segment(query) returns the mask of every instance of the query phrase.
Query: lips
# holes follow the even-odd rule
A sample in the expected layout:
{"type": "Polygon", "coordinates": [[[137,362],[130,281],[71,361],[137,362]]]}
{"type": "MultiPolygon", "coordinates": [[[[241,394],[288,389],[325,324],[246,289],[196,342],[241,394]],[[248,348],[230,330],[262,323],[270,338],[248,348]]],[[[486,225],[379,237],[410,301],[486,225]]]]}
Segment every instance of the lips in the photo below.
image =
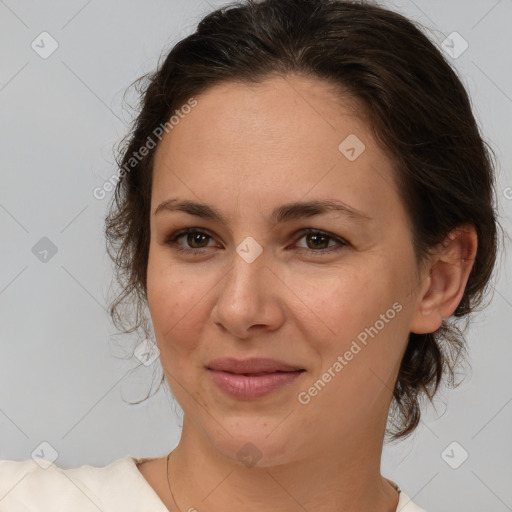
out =
{"type": "Polygon", "coordinates": [[[256,358],[241,360],[230,358],[213,360],[206,368],[212,380],[223,393],[233,399],[245,401],[259,399],[276,392],[293,384],[301,375],[305,369],[272,359],[264,358],[256,358]]]}
{"type": "Polygon", "coordinates": [[[255,376],[280,372],[295,372],[305,370],[302,368],[285,363],[277,360],[266,358],[253,358],[242,360],[238,360],[234,358],[215,359],[207,365],[207,368],[211,370],[227,372],[232,374],[249,375],[255,376]]]}

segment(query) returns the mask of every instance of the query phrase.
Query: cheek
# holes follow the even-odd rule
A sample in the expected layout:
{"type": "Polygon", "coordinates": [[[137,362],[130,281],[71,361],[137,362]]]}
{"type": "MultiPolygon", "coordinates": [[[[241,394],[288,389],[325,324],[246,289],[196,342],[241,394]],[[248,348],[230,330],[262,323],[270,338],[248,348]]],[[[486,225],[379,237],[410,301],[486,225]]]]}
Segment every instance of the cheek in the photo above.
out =
{"type": "Polygon", "coordinates": [[[307,306],[300,318],[311,318],[310,326],[317,329],[317,338],[332,346],[334,341],[335,348],[341,348],[361,331],[379,318],[379,314],[385,312],[393,304],[391,285],[389,276],[379,276],[377,262],[361,261],[357,267],[353,266],[333,270],[327,273],[323,270],[317,273],[310,273],[305,278],[303,274],[297,279],[297,283],[293,290],[300,300],[303,308],[307,306]]]}
{"type": "Polygon", "coordinates": [[[205,306],[208,299],[208,292],[215,283],[210,284],[209,279],[199,277],[196,269],[187,269],[178,265],[170,266],[167,258],[162,254],[150,252],[150,257],[148,261],[147,286],[148,305],[157,341],[162,354],[174,348],[178,350],[190,347],[190,342],[198,338],[194,336],[196,330],[200,329],[208,317],[208,313],[205,306]]]}
{"type": "Polygon", "coordinates": [[[311,330],[309,339],[320,363],[312,372],[311,378],[301,391],[311,397],[311,406],[315,417],[325,419],[325,423],[342,424],[355,428],[369,416],[382,414],[391,397],[403,347],[407,337],[405,308],[395,295],[393,285],[386,276],[380,283],[368,276],[364,278],[360,276],[356,280],[343,280],[343,286],[328,294],[318,292],[318,305],[323,320],[332,330],[328,336],[322,336],[320,331],[311,330]]]}
{"type": "Polygon", "coordinates": [[[342,372],[356,386],[370,386],[368,379],[375,372],[371,381],[378,381],[377,375],[385,381],[396,366],[407,335],[407,325],[406,310],[399,280],[399,270],[384,266],[375,260],[372,267],[369,261],[359,267],[340,272],[324,282],[316,280],[311,276],[304,283],[304,300],[317,315],[308,314],[316,320],[308,324],[310,331],[308,337],[314,344],[314,348],[321,361],[322,371],[326,371],[341,355],[348,361],[342,372]],[[386,272],[378,271],[383,268],[387,268],[386,272]]]}

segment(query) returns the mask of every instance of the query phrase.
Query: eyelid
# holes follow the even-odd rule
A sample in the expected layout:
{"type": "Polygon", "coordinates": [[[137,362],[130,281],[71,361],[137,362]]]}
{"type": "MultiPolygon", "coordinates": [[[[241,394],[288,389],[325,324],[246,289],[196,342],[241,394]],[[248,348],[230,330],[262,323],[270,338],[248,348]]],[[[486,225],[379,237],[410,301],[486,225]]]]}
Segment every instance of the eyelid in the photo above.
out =
{"type": "Polygon", "coordinates": [[[331,233],[324,230],[313,228],[304,228],[296,232],[295,236],[296,240],[294,243],[295,245],[300,239],[309,234],[319,234],[333,241],[335,241],[339,245],[323,249],[318,249],[318,250],[299,247],[299,249],[311,253],[319,255],[326,254],[337,251],[344,247],[350,245],[346,240],[339,236],[331,233]]]}
{"type": "MultiPolygon", "coordinates": [[[[168,245],[175,244],[177,239],[188,234],[194,233],[198,233],[203,234],[214,240],[215,238],[209,231],[203,228],[195,228],[186,228],[178,230],[172,233],[164,239],[164,245],[168,245]]],[[[188,251],[198,251],[206,248],[197,249],[189,248],[188,251]]]]}
{"type": "MultiPolygon", "coordinates": [[[[298,247],[299,250],[308,252],[310,254],[312,253],[319,256],[328,254],[339,251],[344,247],[350,246],[349,242],[339,236],[323,230],[315,228],[303,228],[294,233],[294,238],[295,240],[294,245],[302,238],[310,233],[322,235],[331,240],[333,240],[339,244],[333,247],[315,250],[303,247],[298,247]]],[[[180,252],[192,254],[197,254],[211,247],[193,248],[184,248],[175,242],[177,239],[188,234],[197,233],[205,235],[215,241],[215,237],[206,229],[202,228],[191,227],[178,230],[172,233],[163,241],[164,245],[169,245],[174,247],[174,249],[180,252]]]]}

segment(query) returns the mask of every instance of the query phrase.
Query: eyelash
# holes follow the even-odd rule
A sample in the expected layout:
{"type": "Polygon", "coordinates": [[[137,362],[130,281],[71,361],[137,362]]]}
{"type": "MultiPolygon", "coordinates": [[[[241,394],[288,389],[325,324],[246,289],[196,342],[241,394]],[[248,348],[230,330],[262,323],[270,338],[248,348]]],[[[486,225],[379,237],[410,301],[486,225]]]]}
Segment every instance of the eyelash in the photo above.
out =
{"type": "MultiPolygon", "coordinates": [[[[177,243],[176,240],[183,236],[190,234],[202,234],[212,239],[214,238],[206,232],[202,230],[194,228],[186,228],[173,233],[165,239],[164,244],[167,245],[172,246],[174,250],[183,253],[194,255],[201,253],[205,249],[209,249],[206,247],[197,249],[193,248],[184,248],[177,243]]],[[[339,251],[344,247],[350,245],[346,241],[339,237],[335,236],[323,231],[311,228],[307,228],[300,231],[301,236],[297,241],[309,234],[318,234],[328,239],[336,241],[340,244],[338,247],[321,249],[318,250],[300,247],[299,249],[307,251],[314,254],[315,256],[319,256],[339,251]]]]}

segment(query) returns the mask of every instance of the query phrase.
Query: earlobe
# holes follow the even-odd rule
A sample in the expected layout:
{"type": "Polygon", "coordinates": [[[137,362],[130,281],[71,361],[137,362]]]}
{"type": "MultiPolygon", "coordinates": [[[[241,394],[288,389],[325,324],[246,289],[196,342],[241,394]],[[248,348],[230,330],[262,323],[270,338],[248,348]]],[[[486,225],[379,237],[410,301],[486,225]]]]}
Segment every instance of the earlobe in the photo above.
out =
{"type": "Polygon", "coordinates": [[[429,274],[425,280],[425,285],[420,288],[419,302],[410,327],[411,332],[421,334],[434,332],[441,327],[443,319],[450,317],[461,302],[477,252],[477,235],[474,225],[464,225],[452,231],[440,246],[440,250],[433,254],[430,267],[428,270],[429,274]]]}

